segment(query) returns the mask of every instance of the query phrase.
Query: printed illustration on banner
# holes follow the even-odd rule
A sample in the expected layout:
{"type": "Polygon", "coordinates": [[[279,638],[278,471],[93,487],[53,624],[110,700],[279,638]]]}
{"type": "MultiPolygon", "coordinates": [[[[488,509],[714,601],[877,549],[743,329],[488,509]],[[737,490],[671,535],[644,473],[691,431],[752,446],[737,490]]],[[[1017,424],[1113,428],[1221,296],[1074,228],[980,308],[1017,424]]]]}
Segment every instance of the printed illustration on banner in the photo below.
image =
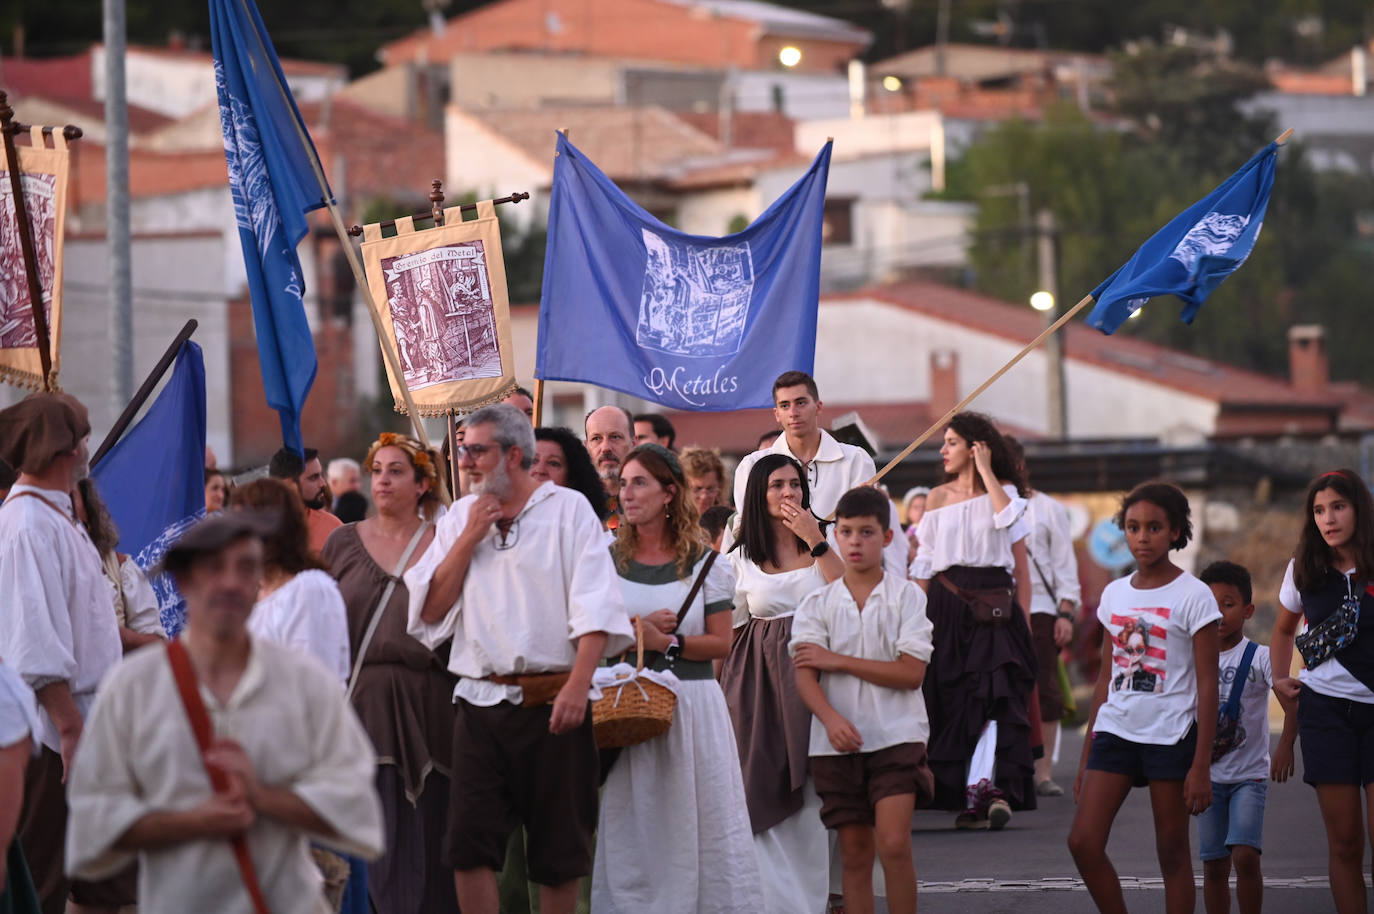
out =
{"type": "Polygon", "coordinates": [[[475,240],[412,254],[381,259],[398,350],[407,387],[416,390],[448,382],[501,376],[501,357],[483,241],[475,240]]]}
{"type": "MultiPolygon", "coordinates": [[[[0,181],[0,350],[37,346],[36,330],[32,317],[30,295],[10,181],[0,181]]],[[[33,231],[40,284],[43,291],[43,306],[51,327],[51,300],[54,276],[56,223],[57,215],[54,205],[57,177],[53,174],[25,174],[21,175],[25,203],[33,231]]]]}
{"type": "Polygon", "coordinates": [[[636,333],[638,346],[680,356],[699,358],[716,358],[736,355],[742,343],[753,291],[754,271],[748,242],[697,244],[688,241],[670,240],[646,229],[641,230],[648,255],[636,333]]]}

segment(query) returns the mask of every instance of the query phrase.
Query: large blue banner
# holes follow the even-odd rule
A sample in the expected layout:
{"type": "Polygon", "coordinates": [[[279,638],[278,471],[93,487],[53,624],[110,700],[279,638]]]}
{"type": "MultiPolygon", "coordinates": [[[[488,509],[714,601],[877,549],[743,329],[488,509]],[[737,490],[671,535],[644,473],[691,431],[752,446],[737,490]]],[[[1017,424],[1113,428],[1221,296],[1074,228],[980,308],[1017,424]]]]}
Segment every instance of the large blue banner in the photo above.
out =
{"type": "Polygon", "coordinates": [[[303,301],[304,279],[295,247],[309,230],[305,213],[326,205],[327,192],[314,172],[315,153],[253,0],[209,0],[211,34],[221,121],[230,187],[245,260],[266,401],[279,414],[284,446],[303,454],[300,426],[302,409],[317,371],[317,357],[303,301]]]}
{"type": "Polygon", "coordinates": [[[718,411],[772,406],[771,384],[784,370],[812,371],[814,362],[824,199],[832,146],[828,142],[804,175],[744,231],[720,238],[686,234],[663,224],[631,200],[562,134],[558,135],[539,323],[536,376],[542,379],[586,382],[627,393],[673,409],[718,411]]]}

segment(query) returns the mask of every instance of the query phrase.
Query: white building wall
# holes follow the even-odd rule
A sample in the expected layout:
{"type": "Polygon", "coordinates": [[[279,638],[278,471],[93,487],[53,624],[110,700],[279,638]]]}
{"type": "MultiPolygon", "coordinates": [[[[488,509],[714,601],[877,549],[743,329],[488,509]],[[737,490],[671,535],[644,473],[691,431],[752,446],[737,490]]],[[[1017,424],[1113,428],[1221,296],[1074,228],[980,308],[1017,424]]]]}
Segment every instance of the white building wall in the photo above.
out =
{"type": "Polygon", "coordinates": [[[508,144],[501,141],[458,108],[451,106],[445,112],[445,188],[452,194],[474,191],[484,198],[505,196],[513,191],[527,191],[532,198],[517,205],[505,207],[500,219],[523,232],[537,217],[546,216],[548,207],[547,192],[552,180],[553,142],[551,137],[548,163],[536,165],[508,144]]]}
{"type": "Polygon", "coordinates": [[[737,187],[706,191],[684,196],[678,206],[676,227],[690,234],[719,236],[728,233],[731,220],[740,215],[751,221],[759,216],[767,205],[753,187],[737,187]]]}
{"type": "Polygon", "coordinates": [[[850,104],[848,76],[781,72],[777,71],[733,71],[729,77],[729,84],[736,109],[743,111],[776,111],[775,88],[781,90],[782,102],[781,114],[797,120],[847,117],[850,104]]]}

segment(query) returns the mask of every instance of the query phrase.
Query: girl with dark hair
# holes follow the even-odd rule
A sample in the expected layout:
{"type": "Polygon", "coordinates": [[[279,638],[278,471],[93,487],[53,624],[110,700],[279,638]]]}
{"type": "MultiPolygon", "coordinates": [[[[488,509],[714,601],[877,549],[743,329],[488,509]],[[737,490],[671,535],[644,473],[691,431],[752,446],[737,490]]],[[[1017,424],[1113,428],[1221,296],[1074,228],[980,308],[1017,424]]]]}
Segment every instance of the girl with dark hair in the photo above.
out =
{"type": "Polygon", "coordinates": [[[318,555],[309,550],[309,532],[304,507],[294,487],[281,480],[266,477],[233,490],[231,508],[257,510],[276,519],[274,534],[264,539],[264,572],[258,600],[247,623],[251,635],[308,653],[320,660],[345,683],[351,673],[347,609],[338,587],[318,555]]]}
{"type": "Polygon", "coordinates": [[[729,556],[736,578],[734,600],[738,629],[721,675],[744,775],[745,793],[762,878],[766,913],[819,912],[825,907],[829,888],[829,851],[827,833],[819,818],[820,802],[810,781],[808,761],[811,715],[796,690],[794,667],[788,649],[795,609],[808,594],[843,575],[843,562],[828,545],[810,506],[810,492],[805,472],[795,458],[769,452],[751,467],[740,512],[739,536],[729,556]]]}
{"type": "MultiPolygon", "coordinates": [[[[1330,887],[1338,913],[1365,912],[1367,903],[1363,869],[1366,827],[1365,811],[1374,801],[1374,659],[1374,501],[1365,482],[1354,471],[1344,469],[1323,473],[1308,486],[1303,528],[1279,592],[1282,607],[1271,634],[1270,648],[1275,692],[1287,713],[1296,712],[1304,762],[1304,780],[1315,787],[1328,841],[1330,887]],[[1306,667],[1296,679],[1289,677],[1297,630],[1304,617],[1308,627],[1301,646],[1306,667]]],[[[1281,746],[1273,760],[1275,772],[1292,772],[1291,750],[1281,746]]]]}
{"type": "Polygon", "coordinates": [[[530,475],[537,480],[548,480],[556,485],[574,489],[586,497],[600,521],[604,524],[610,513],[604,487],[585,447],[572,431],[563,427],[539,427],[534,430],[536,441],[535,453],[530,469],[530,475]]]}
{"type": "Polygon", "coordinates": [[[1028,619],[1030,584],[1024,539],[1028,533],[1020,518],[1025,509],[1024,486],[1000,433],[986,416],[960,412],[945,431],[941,454],[947,481],[930,492],[917,532],[919,546],[909,574],[927,593],[927,613],[934,626],[934,650],[923,685],[930,718],[929,758],[936,781],[935,808],[959,812],[955,827],[978,830],[1004,828],[1015,809],[1035,809],[1030,701],[1038,667],[1028,619]]]}
{"type": "Polygon", "coordinates": [[[762,906],[759,873],[750,841],[739,762],[724,700],[711,663],[729,651],[732,590],[728,569],[702,541],[697,516],[678,457],[657,444],[645,443],[630,451],[620,468],[619,498],[623,519],[611,548],[626,607],[643,634],[646,669],[671,672],[677,677],[675,717],[666,733],[623,750],[610,768],[602,795],[589,909],[602,914],[654,912],[758,914],[762,906]],[[679,608],[688,607],[679,625],[679,608]]]}
{"type": "Polygon", "coordinates": [[[436,655],[406,632],[409,594],[401,574],[418,561],[434,538],[432,522],[448,499],[435,454],[410,437],[385,432],[371,445],[364,461],[376,514],[356,523],[348,523],[331,533],[322,552],[346,604],[350,653],[355,658],[349,682],[349,697],[379,756],[374,779],[390,834],[385,853],[366,867],[373,910],[397,914],[423,914],[457,910],[453,872],[442,863],[440,852],[448,808],[453,742],[453,678],[447,670],[446,651],[436,655]]]}
{"type": "Polygon", "coordinates": [[[118,622],[122,651],[127,653],[137,648],[166,638],[160,616],[158,599],[146,575],[132,557],[116,551],[120,534],[92,478],[88,477],[79,480],[71,493],[74,513],[87,532],[101,557],[105,575],[111,586],[115,613],[118,622]]]}
{"type": "Polygon", "coordinates": [[[1067,844],[1097,909],[1105,914],[1124,914],[1127,910],[1119,879],[1106,853],[1111,826],[1133,787],[1148,785],[1168,914],[1194,911],[1196,890],[1189,841],[1188,815],[1199,815],[1212,804],[1211,762],[1218,712],[1219,608],[1210,587],[1172,562],[1169,552],[1186,547],[1192,533],[1187,497],[1174,485],[1154,482],[1138,486],[1124,498],[1117,519],[1138,567],[1134,574],[1111,582],[1102,593],[1097,612],[1104,634],[1100,669],[1074,793],[1077,807],[1067,844]]]}

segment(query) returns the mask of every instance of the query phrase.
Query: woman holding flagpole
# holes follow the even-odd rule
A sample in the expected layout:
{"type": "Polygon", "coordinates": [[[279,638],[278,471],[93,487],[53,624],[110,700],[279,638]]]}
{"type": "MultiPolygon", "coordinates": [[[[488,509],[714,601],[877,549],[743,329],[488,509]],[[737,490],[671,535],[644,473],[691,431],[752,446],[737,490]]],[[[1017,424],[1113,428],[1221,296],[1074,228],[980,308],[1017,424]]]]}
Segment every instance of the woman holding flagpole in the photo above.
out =
{"type": "Polygon", "coordinates": [[[346,604],[350,648],[353,658],[349,682],[350,700],[378,754],[376,781],[389,837],[385,854],[368,866],[368,888],[373,910],[395,914],[426,914],[458,910],[453,874],[440,860],[448,803],[452,734],[454,681],[444,659],[406,633],[408,591],[400,575],[422,556],[435,535],[432,521],[447,497],[434,455],[413,439],[387,432],[370,446],[364,465],[369,473],[376,515],[332,532],[322,551],[346,604]]]}
{"type": "Polygon", "coordinates": [[[975,830],[1005,828],[1014,810],[1036,808],[1029,705],[1038,667],[1029,625],[1030,585],[1024,540],[1027,532],[1020,519],[1026,505],[1023,488],[1005,441],[988,417],[967,411],[954,416],[945,431],[941,454],[947,481],[931,491],[918,530],[919,549],[910,569],[912,578],[926,591],[935,645],[923,687],[930,717],[929,764],[936,778],[935,807],[959,812],[956,827],[975,830]]]}

